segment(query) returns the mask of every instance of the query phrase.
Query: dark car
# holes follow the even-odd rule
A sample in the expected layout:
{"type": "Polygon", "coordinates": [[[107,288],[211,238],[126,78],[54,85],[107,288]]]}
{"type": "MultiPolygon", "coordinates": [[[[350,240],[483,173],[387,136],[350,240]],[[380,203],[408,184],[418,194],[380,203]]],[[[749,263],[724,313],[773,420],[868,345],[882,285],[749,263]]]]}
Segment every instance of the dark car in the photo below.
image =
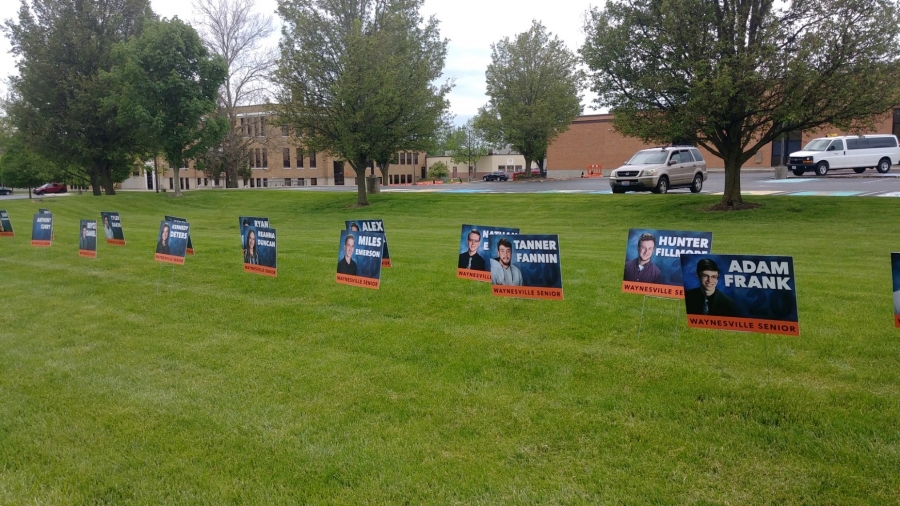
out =
{"type": "Polygon", "coordinates": [[[53,183],[47,183],[36,189],[32,192],[36,195],[42,195],[48,193],[63,193],[67,192],[67,186],[63,184],[53,183]]]}
{"type": "Polygon", "coordinates": [[[485,181],[507,181],[508,177],[507,173],[503,171],[494,171],[484,176],[483,179],[485,181]]]}
{"type": "Polygon", "coordinates": [[[3,187],[0,187],[0,195],[9,195],[13,193],[12,189],[7,188],[3,187]]]}

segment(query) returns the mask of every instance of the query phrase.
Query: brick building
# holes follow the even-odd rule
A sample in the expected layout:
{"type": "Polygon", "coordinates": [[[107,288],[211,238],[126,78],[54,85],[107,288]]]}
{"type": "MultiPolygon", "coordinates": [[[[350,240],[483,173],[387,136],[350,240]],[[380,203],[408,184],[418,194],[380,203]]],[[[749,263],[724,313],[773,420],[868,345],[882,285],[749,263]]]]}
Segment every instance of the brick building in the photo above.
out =
{"type": "MultiPolygon", "coordinates": [[[[574,120],[569,130],[560,135],[548,148],[547,161],[548,176],[555,178],[578,177],[592,165],[601,164],[605,174],[623,164],[638,150],[655,146],[643,143],[641,140],[624,136],[615,131],[612,125],[613,115],[609,114],[582,115],[574,120]]],[[[786,157],[790,152],[799,151],[810,139],[831,134],[850,134],[837,129],[822,129],[812,132],[793,132],[765,146],[752,158],[744,164],[744,168],[751,167],[768,168],[785,164],[786,157]]],[[[892,113],[875,122],[873,130],[862,133],[879,133],[900,135],[900,109],[895,109],[892,113]]],[[[722,160],[699,147],[709,168],[720,168],[724,166],[722,160]]]]}
{"type": "MultiPolygon", "coordinates": [[[[238,130],[244,138],[250,140],[249,164],[252,173],[246,184],[240,180],[237,185],[242,188],[263,188],[331,185],[357,185],[356,173],[345,161],[328,153],[306,152],[288,129],[277,126],[274,121],[274,112],[261,105],[239,107],[234,128],[238,130]]],[[[178,179],[163,159],[155,161],[159,171],[159,189],[173,190],[177,184],[182,190],[224,187],[224,177],[217,182],[192,166],[193,162],[180,169],[178,179]]],[[[396,184],[412,182],[414,177],[424,178],[426,170],[424,152],[402,151],[397,153],[388,170],[389,181],[384,183],[396,184]]],[[[144,171],[135,170],[130,177],[119,186],[124,189],[155,189],[154,165],[152,161],[145,164],[144,171]]],[[[383,176],[381,170],[376,165],[374,172],[381,182],[383,176]]],[[[366,174],[372,173],[371,167],[366,174]]]]}

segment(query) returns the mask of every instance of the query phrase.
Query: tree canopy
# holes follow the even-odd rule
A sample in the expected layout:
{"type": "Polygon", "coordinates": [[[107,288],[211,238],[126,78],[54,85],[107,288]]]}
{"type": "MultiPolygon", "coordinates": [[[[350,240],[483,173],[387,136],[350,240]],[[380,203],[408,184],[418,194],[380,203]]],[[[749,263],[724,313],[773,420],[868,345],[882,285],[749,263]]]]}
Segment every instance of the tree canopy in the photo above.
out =
{"type": "Polygon", "coordinates": [[[536,161],[543,172],[543,162],[550,142],[567,129],[582,110],[580,92],[583,76],[575,56],[558,37],[553,35],[538,21],[533,21],[531,28],[512,39],[505,38],[492,46],[492,61],[486,72],[488,103],[480,109],[474,125],[484,132],[487,140],[495,145],[508,145],[523,155],[526,163],[526,177],[530,176],[531,161],[536,161]]]}
{"type": "Polygon", "coordinates": [[[900,56],[897,52],[900,30],[897,5],[887,0],[796,0],[780,9],[770,0],[609,0],[604,8],[591,10],[585,28],[588,37],[580,53],[593,73],[590,81],[599,106],[608,107],[614,115],[614,127],[623,134],[658,143],[669,143],[677,140],[695,142],[723,160],[726,173],[725,191],[719,209],[736,209],[745,206],[740,191],[740,167],[761,148],[788,131],[814,129],[828,124],[853,130],[870,126],[874,118],[900,104],[900,56]]]}
{"type": "MultiPolygon", "coordinates": [[[[163,153],[178,180],[179,169],[186,166],[187,162],[219,142],[229,126],[228,121],[210,114],[215,110],[218,91],[224,82],[227,68],[220,56],[210,54],[203,45],[194,29],[177,18],[149,24],[142,35],[129,42],[120,55],[124,62],[119,78],[123,89],[121,109],[122,123],[135,122],[144,134],[145,143],[163,153]]],[[[180,195],[180,184],[175,184],[176,195],[180,195]]]]}
{"type": "Polygon", "coordinates": [[[108,195],[115,194],[113,183],[127,177],[135,153],[139,151],[137,128],[122,126],[116,120],[118,113],[116,96],[118,91],[104,76],[114,65],[111,53],[114,46],[140,33],[144,25],[154,18],[148,0],[110,0],[104,1],[58,0],[23,0],[17,21],[6,21],[4,30],[18,59],[19,76],[10,77],[12,97],[7,110],[24,139],[35,152],[61,166],[73,164],[81,167],[90,179],[95,195],[101,195],[101,182],[108,195]]]}
{"type": "Polygon", "coordinates": [[[483,133],[475,127],[475,122],[474,118],[470,118],[464,125],[454,128],[448,136],[445,144],[450,157],[453,163],[466,165],[468,177],[471,177],[470,167],[474,169],[479,159],[489,153],[490,146],[484,138],[483,133]]]}
{"type": "Polygon", "coordinates": [[[328,0],[280,0],[278,9],[287,27],[282,32],[281,55],[277,75],[280,120],[293,128],[307,151],[327,152],[346,160],[357,174],[357,205],[368,205],[364,181],[365,169],[372,162],[379,162],[386,180],[389,161],[400,150],[427,148],[447,106],[445,97],[451,88],[449,84],[434,84],[443,71],[447,42],[440,38],[437,19],[423,20],[419,13],[423,0],[365,0],[350,2],[336,2],[328,0]]]}

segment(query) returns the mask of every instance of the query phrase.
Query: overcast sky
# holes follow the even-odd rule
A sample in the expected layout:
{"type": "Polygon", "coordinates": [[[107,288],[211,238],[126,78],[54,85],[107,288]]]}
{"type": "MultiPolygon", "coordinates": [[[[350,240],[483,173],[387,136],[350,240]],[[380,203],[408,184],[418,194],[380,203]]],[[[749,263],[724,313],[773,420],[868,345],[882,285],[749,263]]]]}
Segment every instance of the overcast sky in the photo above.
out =
{"type": "MultiPolygon", "coordinates": [[[[459,124],[476,113],[478,108],[486,103],[484,73],[490,61],[490,45],[504,37],[511,37],[528,29],[533,18],[539,20],[554,34],[559,36],[573,52],[578,50],[584,39],[582,27],[585,12],[592,6],[588,0],[425,0],[423,16],[435,15],[441,22],[441,34],[450,40],[444,76],[455,81],[455,86],[450,95],[451,111],[459,124]]],[[[194,18],[190,0],[151,0],[152,7],[161,17],[176,17],[190,21],[194,18]]],[[[16,72],[8,41],[4,36],[0,42],[0,74],[3,78],[16,72]]],[[[0,0],[0,19],[16,18],[19,0],[0,0]]],[[[272,15],[275,22],[280,24],[276,13],[276,0],[257,0],[258,11],[272,15]]],[[[592,112],[591,98],[585,92],[585,112],[592,112]]],[[[277,36],[273,36],[272,45],[277,45],[277,36]]]]}

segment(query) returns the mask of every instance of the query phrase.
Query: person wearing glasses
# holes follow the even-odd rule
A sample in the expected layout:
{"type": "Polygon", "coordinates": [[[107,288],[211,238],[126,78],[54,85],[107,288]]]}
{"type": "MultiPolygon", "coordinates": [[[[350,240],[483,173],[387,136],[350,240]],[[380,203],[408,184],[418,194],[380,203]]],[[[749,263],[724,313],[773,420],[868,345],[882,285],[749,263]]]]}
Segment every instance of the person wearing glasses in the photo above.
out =
{"type": "Polygon", "coordinates": [[[477,230],[472,229],[468,234],[467,239],[467,250],[459,255],[458,268],[482,271],[487,271],[485,259],[479,255],[477,251],[481,242],[481,233],[477,230]]]}
{"type": "Polygon", "coordinates": [[[704,258],[697,263],[696,274],[700,282],[700,287],[685,291],[686,314],[734,317],[739,315],[732,299],[716,289],[720,274],[719,268],[713,260],[704,258]]]}

